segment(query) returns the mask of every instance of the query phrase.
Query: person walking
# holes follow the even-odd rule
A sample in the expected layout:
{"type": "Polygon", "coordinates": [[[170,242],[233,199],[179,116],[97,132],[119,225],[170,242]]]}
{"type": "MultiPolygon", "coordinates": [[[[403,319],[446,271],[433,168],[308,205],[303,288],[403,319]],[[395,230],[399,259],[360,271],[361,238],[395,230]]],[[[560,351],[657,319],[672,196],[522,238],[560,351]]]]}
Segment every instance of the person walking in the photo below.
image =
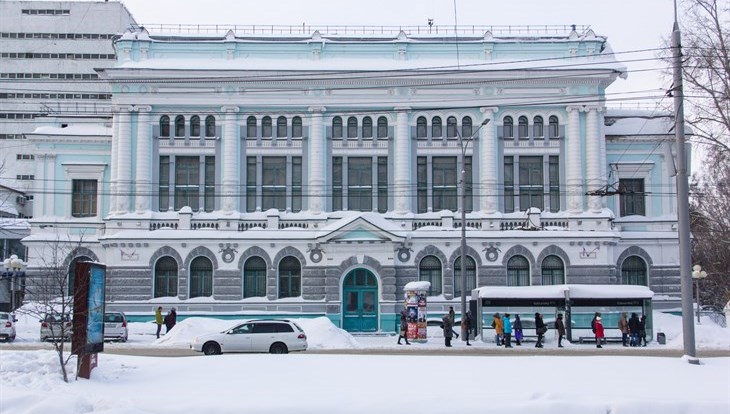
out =
{"type": "Polygon", "coordinates": [[[450,317],[447,312],[442,318],[442,325],[443,333],[445,341],[445,347],[452,347],[451,342],[452,337],[453,333],[453,326],[451,325],[451,321],[450,317]]]}
{"type": "Polygon", "coordinates": [[[401,339],[405,339],[405,343],[410,346],[407,336],[408,312],[406,308],[403,308],[400,313],[400,333],[398,339],[397,344],[401,345],[401,339]]]}
{"type": "Polygon", "coordinates": [[[521,346],[521,342],[523,338],[523,329],[520,317],[518,314],[516,314],[514,324],[513,322],[513,327],[514,335],[516,343],[517,346],[521,346]]]}
{"type": "Polygon", "coordinates": [[[544,348],[542,343],[543,339],[543,335],[545,334],[547,328],[540,313],[536,312],[534,316],[535,316],[535,325],[536,329],[537,341],[535,347],[540,348],[544,348]]]}
{"type": "Polygon", "coordinates": [[[163,323],[162,308],[163,307],[159,306],[158,307],[155,311],[155,322],[157,326],[156,333],[156,338],[159,339],[162,325],[163,323]]]}
{"type": "Polygon", "coordinates": [[[164,323],[166,327],[166,333],[169,333],[173,328],[176,324],[176,312],[175,308],[171,308],[171,309],[167,314],[164,319],[164,323]]]}
{"type": "Polygon", "coordinates": [[[505,348],[512,348],[511,341],[511,337],[513,328],[510,319],[510,313],[505,313],[502,319],[503,325],[503,332],[504,342],[505,348]]]}
{"type": "Polygon", "coordinates": [[[562,349],[562,340],[565,334],[565,327],[562,314],[558,314],[557,318],[554,325],[558,335],[558,347],[562,349]]]}
{"type": "Polygon", "coordinates": [[[640,321],[638,315],[634,311],[631,316],[628,322],[628,325],[630,337],[630,346],[635,347],[639,346],[639,339],[640,321]]]}
{"type": "Polygon", "coordinates": [[[599,315],[595,317],[594,329],[597,347],[598,348],[602,348],[601,344],[605,336],[604,329],[602,321],[602,319],[599,315]]]}
{"type": "MultiPolygon", "coordinates": [[[[449,313],[448,313],[451,323],[452,329],[452,331],[455,326],[455,312],[453,306],[449,306],[449,313]]],[[[451,335],[457,339],[459,338],[459,334],[455,331],[453,331],[451,335]]]]}
{"type": "Polygon", "coordinates": [[[638,345],[645,347],[647,346],[646,333],[646,315],[642,315],[640,319],[639,326],[639,338],[638,345]],[[643,345],[640,344],[643,342],[643,345]]]}
{"type": "Polygon", "coordinates": [[[494,313],[493,318],[492,326],[495,330],[495,342],[497,346],[501,346],[503,337],[503,323],[499,313],[494,313]]]}
{"type": "Polygon", "coordinates": [[[618,323],[618,327],[621,332],[622,336],[622,344],[624,347],[628,347],[628,339],[629,329],[627,317],[627,312],[622,312],[618,323]]]}
{"type": "Polygon", "coordinates": [[[466,344],[467,346],[471,346],[469,339],[471,331],[472,321],[471,311],[467,311],[462,319],[461,324],[462,331],[464,332],[465,336],[466,344]]]}

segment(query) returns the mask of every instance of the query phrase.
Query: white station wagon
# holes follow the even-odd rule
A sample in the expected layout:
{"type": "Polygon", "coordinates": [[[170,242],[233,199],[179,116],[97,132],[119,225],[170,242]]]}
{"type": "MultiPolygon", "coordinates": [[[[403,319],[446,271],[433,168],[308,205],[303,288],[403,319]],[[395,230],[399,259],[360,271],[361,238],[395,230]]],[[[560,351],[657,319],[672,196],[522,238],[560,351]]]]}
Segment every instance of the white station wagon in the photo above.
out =
{"type": "Polygon", "coordinates": [[[306,334],[296,323],[286,320],[251,320],[228,329],[222,332],[203,335],[194,338],[190,349],[209,355],[214,355],[231,352],[267,352],[275,354],[284,354],[290,351],[303,351],[307,349],[306,334]]]}

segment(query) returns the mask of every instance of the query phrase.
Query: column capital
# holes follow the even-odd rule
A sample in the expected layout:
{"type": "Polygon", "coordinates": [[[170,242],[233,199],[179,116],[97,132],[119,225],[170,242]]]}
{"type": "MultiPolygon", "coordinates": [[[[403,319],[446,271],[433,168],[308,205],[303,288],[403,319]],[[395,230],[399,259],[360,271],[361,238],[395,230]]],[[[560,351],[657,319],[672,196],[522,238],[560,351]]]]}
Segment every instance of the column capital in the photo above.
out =
{"type": "Polygon", "coordinates": [[[480,112],[488,116],[498,112],[500,108],[496,107],[480,107],[480,112]]]}
{"type": "Polygon", "coordinates": [[[226,113],[238,113],[240,110],[241,109],[237,106],[222,106],[221,108],[221,112],[226,113]]]}
{"type": "Polygon", "coordinates": [[[326,112],[326,107],[322,106],[312,106],[308,108],[308,111],[314,113],[321,113],[319,114],[326,112]]]}
{"type": "Polygon", "coordinates": [[[134,110],[140,113],[148,113],[152,111],[152,106],[148,105],[142,105],[140,106],[135,106],[135,108],[134,110]]]}
{"type": "Polygon", "coordinates": [[[594,111],[599,113],[604,112],[605,112],[606,108],[604,106],[598,105],[588,105],[583,109],[587,112],[594,111]]]}
{"type": "Polygon", "coordinates": [[[569,112],[569,113],[574,111],[578,112],[582,112],[584,111],[584,107],[582,106],[574,105],[570,105],[566,107],[567,112],[569,112]]]}

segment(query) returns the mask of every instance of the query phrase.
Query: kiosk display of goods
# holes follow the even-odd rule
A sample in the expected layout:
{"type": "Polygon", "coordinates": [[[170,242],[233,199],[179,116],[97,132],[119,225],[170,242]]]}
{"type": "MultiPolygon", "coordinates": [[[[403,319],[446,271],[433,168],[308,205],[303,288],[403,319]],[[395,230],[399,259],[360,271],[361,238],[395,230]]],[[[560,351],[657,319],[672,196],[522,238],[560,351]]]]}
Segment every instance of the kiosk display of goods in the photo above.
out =
{"type": "Polygon", "coordinates": [[[407,311],[407,321],[408,325],[406,330],[407,334],[407,338],[411,341],[427,343],[427,293],[430,288],[430,282],[418,281],[420,282],[411,282],[405,285],[404,290],[404,306],[407,311]]]}

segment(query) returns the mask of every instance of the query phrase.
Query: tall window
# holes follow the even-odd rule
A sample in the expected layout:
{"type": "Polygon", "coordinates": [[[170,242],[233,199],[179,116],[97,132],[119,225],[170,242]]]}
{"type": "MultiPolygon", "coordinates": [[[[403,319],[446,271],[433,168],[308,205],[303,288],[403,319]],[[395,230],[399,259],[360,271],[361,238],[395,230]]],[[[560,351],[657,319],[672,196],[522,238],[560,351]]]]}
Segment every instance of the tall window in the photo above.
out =
{"type": "Polygon", "coordinates": [[[303,197],[302,190],[303,183],[302,168],[302,157],[292,157],[292,173],[291,210],[294,212],[300,212],[302,209],[302,201],[303,197]]]}
{"type": "MultiPolygon", "coordinates": [[[[472,290],[476,288],[476,264],[473,258],[467,255],[466,260],[466,294],[470,295],[472,290]]],[[[454,297],[461,297],[461,257],[458,257],[454,264],[454,297]]]]}
{"type": "Polygon", "coordinates": [[[287,256],[280,261],[279,266],[279,274],[278,278],[279,282],[279,291],[278,298],[298,297],[301,296],[301,266],[299,262],[295,257],[287,256]]]}
{"type": "Polygon", "coordinates": [[[160,134],[161,137],[169,137],[170,135],[170,120],[169,116],[165,115],[161,117],[159,122],[160,134]]]}
{"type": "Polygon", "coordinates": [[[507,286],[530,286],[529,273],[529,262],[524,256],[512,256],[507,263],[507,286]]]}
{"type": "Polygon", "coordinates": [[[621,216],[638,215],[645,215],[645,202],[644,179],[619,179],[620,197],[620,212],[621,216]]]}
{"type": "Polygon", "coordinates": [[[549,119],[549,128],[550,138],[555,138],[559,137],[559,124],[557,116],[550,116],[549,119]]]}
{"type": "Polygon", "coordinates": [[[560,209],[560,175],[559,156],[549,156],[549,180],[550,202],[550,212],[558,212],[560,209]]]}
{"type": "Polygon", "coordinates": [[[282,211],[286,209],[286,157],[262,157],[262,209],[265,210],[275,208],[282,211]]]}
{"type": "Polygon", "coordinates": [[[467,116],[466,116],[462,118],[462,138],[468,138],[472,136],[473,130],[472,125],[472,121],[471,117],[467,116]]]}
{"type": "Polygon", "coordinates": [[[443,136],[442,125],[442,121],[440,117],[433,117],[432,120],[432,138],[442,138],[443,136]]]}
{"type": "Polygon", "coordinates": [[[545,258],[542,263],[542,285],[556,285],[565,283],[564,267],[562,259],[554,255],[550,255],[545,258]]]}
{"type": "Polygon", "coordinates": [[[426,256],[421,261],[419,265],[419,281],[426,281],[430,282],[430,288],[428,292],[428,296],[436,296],[442,294],[442,268],[440,260],[434,256],[426,256]]]}
{"type": "Polygon", "coordinates": [[[465,165],[463,166],[465,173],[465,204],[463,207],[466,212],[473,212],[473,186],[472,163],[472,156],[467,156],[464,160],[465,165]]]}
{"type": "Polygon", "coordinates": [[[72,217],[92,217],[96,216],[97,204],[97,180],[78,180],[74,179],[72,182],[72,217]]]}
{"type": "Polygon", "coordinates": [[[281,116],[277,118],[277,137],[287,137],[287,119],[283,116],[281,116]]]}
{"type": "Polygon", "coordinates": [[[357,138],[357,134],[358,124],[357,119],[354,117],[349,117],[347,121],[347,137],[350,138],[357,138]]]}
{"type": "Polygon", "coordinates": [[[341,211],[343,208],[343,157],[333,157],[332,176],[332,211],[341,211]]]}
{"type": "Polygon", "coordinates": [[[254,138],[258,136],[257,131],[257,121],[255,117],[250,115],[247,119],[247,137],[250,138],[254,138]]]}
{"type": "Polygon", "coordinates": [[[211,261],[208,258],[201,256],[194,258],[190,266],[190,298],[201,297],[208,297],[212,296],[213,269],[211,261]]]}
{"type": "Polygon", "coordinates": [[[207,212],[212,212],[215,208],[215,156],[205,156],[205,174],[204,181],[205,179],[204,198],[204,210],[207,212]]]}
{"type": "Polygon", "coordinates": [[[256,156],[247,156],[246,175],[246,212],[252,212],[256,211],[257,193],[257,168],[258,164],[256,156]]]}
{"type": "Polygon", "coordinates": [[[292,136],[295,137],[299,138],[303,136],[302,119],[301,117],[297,116],[295,116],[292,121],[292,136]]]}
{"type": "Polygon", "coordinates": [[[348,160],[348,210],[359,211],[372,211],[372,201],[373,195],[372,186],[373,182],[372,177],[373,171],[372,158],[368,157],[350,157],[348,160]]]}
{"type": "Polygon", "coordinates": [[[533,157],[519,157],[519,171],[520,209],[522,212],[531,207],[536,207],[543,211],[544,207],[543,160],[542,156],[537,156],[533,157]]]}
{"type": "Polygon", "coordinates": [[[342,138],[343,136],[343,127],[342,118],[338,116],[335,116],[332,121],[332,138],[342,138]]]}
{"type": "Polygon", "coordinates": [[[417,213],[423,213],[427,212],[428,204],[428,197],[427,192],[428,192],[427,169],[428,169],[427,162],[427,157],[419,156],[421,157],[417,157],[417,213]]]}
{"type": "Polygon", "coordinates": [[[504,159],[504,169],[503,167],[504,184],[503,188],[504,192],[504,212],[509,213],[514,212],[515,208],[514,201],[514,156],[505,156],[504,159]]]}
{"type": "Polygon", "coordinates": [[[417,118],[417,123],[416,132],[417,138],[426,138],[427,136],[427,120],[425,117],[421,116],[417,118]]]}
{"type": "Polygon", "coordinates": [[[272,121],[271,117],[267,116],[265,116],[262,120],[262,132],[261,136],[267,138],[273,137],[272,136],[272,121]]]}
{"type": "Polygon", "coordinates": [[[456,138],[457,136],[457,121],[455,117],[451,116],[447,118],[447,137],[450,138],[456,138]]]}
{"type": "Polygon", "coordinates": [[[200,135],[200,117],[196,115],[191,117],[190,122],[190,133],[191,137],[199,137],[200,135]]]}
{"type": "Polygon", "coordinates": [[[503,136],[505,139],[514,137],[513,125],[513,121],[512,117],[508,116],[504,118],[503,123],[503,136]]]}
{"type": "Polygon", "coordinates": [[[193,156],[182,156],[175,158],[175,211],[180,210],[183,206],[188,206],[194,211],[199,211],[199,206],[200,162],[199,157],[193,156]]]}
{"type": "Polygon", "coordinates": [[[630,256],[624,260],[621,266],[621,283],[625,285],[637,285],[646,286],[648,285],[647,272],[647,266],[645,261],[641,257],[635,256],[630,256]]]}
{"type": "Polygon", "coordinates": [[[518,134],[519,138],[527,138],[528,136],[528,120],[526,116],[520,116],[518,119],[518,134]]]}
{"type": "Polygon", "coordinates": [[[383,213],[388,211],[388,157],[378,157],[377,185],[378,187],[378,212],[383,213]]]}
{"type": "Polygon", "coordinates": [[[377,125],[377,137],[380,138],[387,138],[388,136],[388,122],[386,117],[382,116],[378,118],[377,125]]]}
{"type": "Polygon", "coordinates": [[[159,211],[163,212],[169,210],[170,204],[170,165],[170,156],[160,156],[159,173],[159,211]]]}
{"type": "Polygon", "coordinates": [[[216,135],[216,126],[215,117],[211,115],[210,115],[206,117],[205,122],[205,136],[208,137],[215,137],[216,135]]]}
{"type": "Polygon", "coordinates": [[[175,119],[175,136],[180,137],[186,136],[185,135],[185,121],[183,116],[182,115],[178,115],[175,119]]]}
{"type": "Polygon", "coordinates": [[[266,275],[267,269],[265,261],[260,257],[256,256],[248,259],[244,264],[243,279],[243,298],[254,297],[266,297],[266,275]]]}
{"type": "Polygon", "coordinates": [[[457,157],[432,157],[432,173],[433,183],[432,187],[433,201],[433,211],[447,210],[457,211],[457,157]]]}
{"type": "Polygon", "coordinates": [[[155,265],[154,292],[154,297],[176,297],[178,294],[177,288],[178,284],[178,271],[177,262],[172,257],[166,256],[159,259],[155,265]]]}
{"type": "Polygon", "coordinates": [[[365,117],[363,118],[362,127],[362,137],[365,138],[372,138],[373,136],[373,127],[372,118],[370,117],[365,117]]]}
{"type": "Polygon", "coordinates": [[[543,118],[540,116],[535,116],[533,120],[533,133],[534,137],[539,138],[543,137],[543,118]]]}

